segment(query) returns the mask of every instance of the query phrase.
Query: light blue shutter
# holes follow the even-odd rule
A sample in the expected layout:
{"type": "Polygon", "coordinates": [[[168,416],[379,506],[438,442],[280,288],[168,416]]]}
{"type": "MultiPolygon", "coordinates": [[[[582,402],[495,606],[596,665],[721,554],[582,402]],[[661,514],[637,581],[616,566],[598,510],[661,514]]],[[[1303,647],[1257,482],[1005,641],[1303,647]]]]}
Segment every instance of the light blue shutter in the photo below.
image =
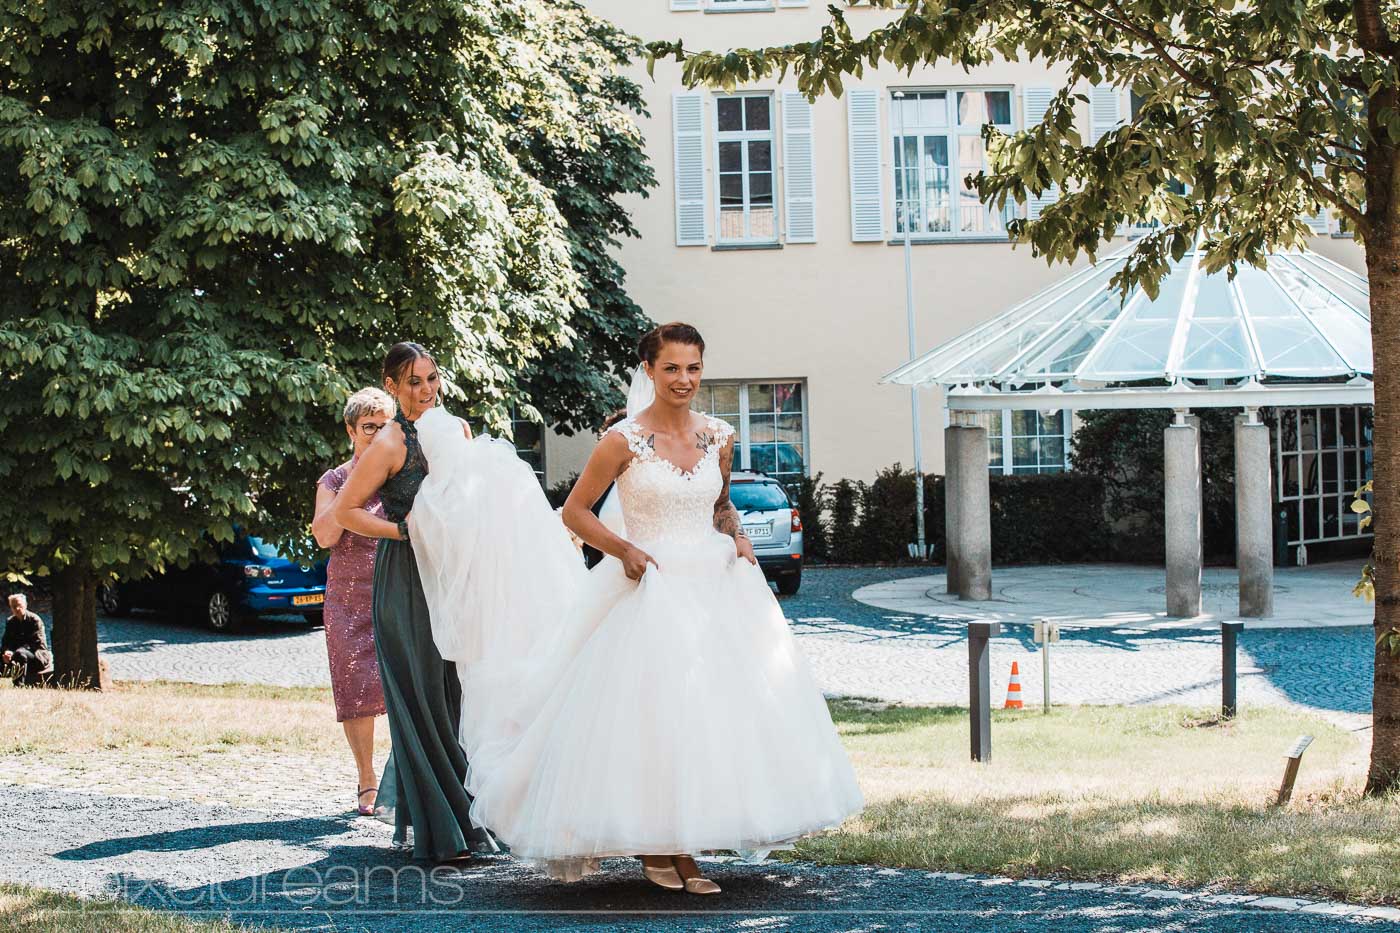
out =
{"type": "Polygon", "coordinates": [[[673,11],[697,11],[701,9],[701,4],[702,0],[670,0],[670,9],[673,11]]]}
{"type": "Polygon", "coordinates": [[[786,241],[792,243],[810,243],[816,241],[815,226],[815,197],[813,123],[813,107],[802,93],[788,91],[782,94],[782,132],[784,183],[784,207],[786,223],[786,241]]]}
{"type": "Polygon", "coordinates": [[[676,212],[676,243],[680,246],[707,245],[709,229],[706,190],[706,174],[704,132],[704,98],[702,92],[674,92],[673,97],[673,136],[676,212]]]}
{"type": "MultiPolygon", "coordinates": [[[[1025,88],[1023,95],[1024,129],[1029,130],[1041,123],[1048,108],[1055,95],[1054,88],[1039,86],[1025,88]]],[[[1059,187],[1053,185],[1039,196],[1029,195],[1027,202],[1028,217],[1032,220],[1038,219],[1043,209],[1059,197],[1059,187]]]]}
{"type": "MultiPolygon", "coordinates": [[[[1330,231],[1328,209],[1324,204],[1317,213],[1309,217],[1305,221],[1315,235],[1327,235],[1330,231]]],[[[1325,173],[1325,166],[1320,163],[1313,166],[1313,177],[1323,177],[1325,173]]]]}
{"type": "Polygon", "coordinates": [[[1122,93],[1119,89],[1110,85],[1093,85],[1090,90],[1090,107],[1091,141],[1095,144],[1104,136],[1118,128],[1123,123],[1122,106],[1122,93]]]}
{"type": "Polygon", "coordinates": [[[807,7],[809,4],[809,0],[779,0],[779,7],[787,8],[788,7],[807,7]]]}
{"type": "Polygon", "coordinates": [[[848,156],[850,179],[851,234],[853,242],[884,240],[885,229],[883,209],[883,175],[881,161],[881,142],[879,92],[873,89],[855,88],[847,91],[848,139],[848,156]]]}

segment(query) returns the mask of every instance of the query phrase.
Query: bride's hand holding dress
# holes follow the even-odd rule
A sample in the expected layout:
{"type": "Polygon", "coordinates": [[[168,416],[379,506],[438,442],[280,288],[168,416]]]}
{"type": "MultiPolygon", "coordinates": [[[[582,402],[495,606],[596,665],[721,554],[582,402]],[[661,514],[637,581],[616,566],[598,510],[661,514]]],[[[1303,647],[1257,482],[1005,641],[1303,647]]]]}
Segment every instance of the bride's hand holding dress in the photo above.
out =
{"type": "MultiPolygon", "coordinates": [[[[714,506],[715,518],[714,523],[716,530],[733,538],[735,543],[736,559],[742,558],[757,568],[758,562],[751,542],[743,530],[741,517],[730,499],[730,487],[733,456],[734,435],[732,433],[722,443],[719,455],[719,461],[723,484],[714,506]]],[[[711,443],[716,443],[715,439],[711,438],[711,443]]]]}
{"type": "Polygon", "coordinates": [[[632,454],[624,437],[610,432],[603,438],[573,488],[562,510],[563,521],[571,532],[605,554],[621,561],[627,579],[637,581],[642,579],[648,564],[660,567],[650,554],[616,533],[592,511],[593,505],[618,478],[630,462],[632,454]]]}

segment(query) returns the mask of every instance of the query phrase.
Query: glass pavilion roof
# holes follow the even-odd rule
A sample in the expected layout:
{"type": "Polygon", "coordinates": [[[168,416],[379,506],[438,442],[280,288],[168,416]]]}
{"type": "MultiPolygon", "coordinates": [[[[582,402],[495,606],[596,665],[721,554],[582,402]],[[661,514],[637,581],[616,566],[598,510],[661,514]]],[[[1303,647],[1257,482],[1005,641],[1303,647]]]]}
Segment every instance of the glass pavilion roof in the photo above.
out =
{"type": "Polygon", "coordinates": [[[1292,252],[1271,255],[1266,271],[1243,265],[1232,282],[1224,272],[1205,275],[1194,251],[1172,266],[1155,300],[1138,288],[1125,300],[1108,283],[1125,263],[1130,244],[970,331],[939,346],[887,376],[884,381],[911,385],[994,386],[1004,391],[1034,391],[1051,387],[1098,390],[1118,384],[1210,385],[1215,389],[1232,383],[1311,380],[1344,380],[1372,374],[1368,283],[1365,278],[1317,254],[1292,252]]]}

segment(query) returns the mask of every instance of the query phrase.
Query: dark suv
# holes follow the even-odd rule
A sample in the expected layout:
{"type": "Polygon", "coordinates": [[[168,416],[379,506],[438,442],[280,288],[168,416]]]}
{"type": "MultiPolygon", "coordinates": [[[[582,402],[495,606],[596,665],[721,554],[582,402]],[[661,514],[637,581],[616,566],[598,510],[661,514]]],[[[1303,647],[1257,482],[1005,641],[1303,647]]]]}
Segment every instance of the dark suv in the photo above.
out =
{"type": "Polygon", "coordinates": [[[750,539],[760,566],[769,580],[775,583],[779,592],[784,595],[795,595],[799,590],[804,559],[802,527],[799,512],[792,504],[783,485],[776,480],[761,473],[736,470],[731,476],[730,499],[740,514],[745,532],[750,539]]]}
{"type": "Polygon", "coordinates": [[[241,536],[232,543],[221,547],[219,562],[172,569],[137,580],[106,586],[100,592],[100,606],[107,615],[123,615],[134,609],[199,612],[210,629],[222,632],[234,631],[241,623],[259,615],[300,613],[313,623],[320,623],[325,594],[325,562],[309,566],[299,564],[280,554],[274,546],[256,537],[241,536]]]}

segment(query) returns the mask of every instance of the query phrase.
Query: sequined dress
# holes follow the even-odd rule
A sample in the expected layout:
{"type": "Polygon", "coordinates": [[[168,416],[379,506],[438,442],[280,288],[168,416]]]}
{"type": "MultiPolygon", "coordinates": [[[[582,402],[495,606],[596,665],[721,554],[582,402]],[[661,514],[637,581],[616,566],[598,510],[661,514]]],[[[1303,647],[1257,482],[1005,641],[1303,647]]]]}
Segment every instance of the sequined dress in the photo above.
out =
{"type": "MultiPolygon", "coordinates": [[[[333,696],[338,722],[384,714],[385,706],[374,642],[372,615],[372,595],[377,541],[345,530],[336,545],[332,546],[327,569],[326,595],[323,615],[333,696]]],[[[355,464],[351,462],[325,472],[319,480],[319,484],[336,493],[344,486],[355,464]]],[[[385,517],[382,505],[376,495],[365,504],[366,511],[379,518],[385,517]]]]}

